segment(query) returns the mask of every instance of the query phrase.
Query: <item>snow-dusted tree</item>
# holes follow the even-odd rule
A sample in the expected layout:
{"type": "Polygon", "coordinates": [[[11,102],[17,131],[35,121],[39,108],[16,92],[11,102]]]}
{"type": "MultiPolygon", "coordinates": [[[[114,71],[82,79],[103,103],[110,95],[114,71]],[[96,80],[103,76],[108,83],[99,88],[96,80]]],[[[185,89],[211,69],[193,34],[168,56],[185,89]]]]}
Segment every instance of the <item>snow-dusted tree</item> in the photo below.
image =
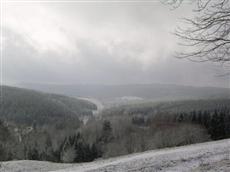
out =
{"type": "Polygon", "coordinates": [[[112,130],[111,124],[110,121],[105,120],[103,123],[102,134],[101,139],[100,137],[100,141],[104,143],[108,143],[113,139],[112,130]]]}
{"type": "Polygon", "coordinates": [[[67,148],[63,151],[62,156],[61,158],[62,162],[66,163],[70,163],[74,162],[76,156],[76,152],[74,147],[72,146],[73,147],[69,147],[67,148]]]}

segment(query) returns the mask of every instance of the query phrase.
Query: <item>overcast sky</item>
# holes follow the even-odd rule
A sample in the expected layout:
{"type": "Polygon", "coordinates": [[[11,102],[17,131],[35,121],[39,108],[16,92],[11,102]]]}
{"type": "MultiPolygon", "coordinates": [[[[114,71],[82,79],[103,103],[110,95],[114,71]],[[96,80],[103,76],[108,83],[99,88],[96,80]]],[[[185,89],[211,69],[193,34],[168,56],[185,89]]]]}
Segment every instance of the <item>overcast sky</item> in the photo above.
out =
{"type": "Polygon", "coordinates": [[[151,2],[144,1],[134,2],[91,2],[54,2],[46,3],[30,2],[33,0],[27,0],[28,2],[5,2],[3,8],[3,78],[5,83],[19,83],[23,82],[36,83],[81,84],[110,84],[151,83],[171,83],[200,86],[212,86],[229,87],[229,76],[221,77],[216,76],[227,72],[219,64],[203,63],[193,63],[186,60],[180,60],[173,57],[175,51],[182,48],[177,45],[178,41],[172,33],[181,22],[180,18],[193,16],[191,4],[186,4],[175,10],[171,10],[169,6],[164,5],[154,0],[151,2]]]}

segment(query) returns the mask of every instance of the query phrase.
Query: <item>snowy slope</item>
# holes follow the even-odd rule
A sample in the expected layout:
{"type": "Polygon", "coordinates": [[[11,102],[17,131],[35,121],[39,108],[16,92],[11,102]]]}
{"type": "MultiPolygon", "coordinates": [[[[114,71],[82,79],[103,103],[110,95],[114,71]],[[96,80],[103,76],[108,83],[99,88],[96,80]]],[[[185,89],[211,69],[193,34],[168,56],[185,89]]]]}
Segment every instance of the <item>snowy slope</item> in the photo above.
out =
{"type": "MultiPolygon", "coordinates": [[[[150,151],[114,158],[104,160],[100,160],[93,162],[89,163],[75,164],[59,164],[43,162],[47,165],[43,164],[43,168],[31,169],[27,171],[34,172],[40,171],[65,172],[118,172],[134,171],[137,172],[152,172],[156,171],[171,172],[193,172],[197,171],[224,172],[230,172],[230,139],[218,141],[196,144],[188,146],[150,151]]],[[[14,169],[9,167],[16,162],[13,162],[6,162],[2,165],[5,170],[4,172],[15,172],[21,169],[14,169]]],[[[24,161],[25,164],[29,165],[30,161],[24,161]]],[[[20,171],[27,172],[25,169],[20,171]]],[[[15,161],[19,163],[21,161],[15,161]]],[[[36,161],[32,161],[34,163],[36,161]]]]}

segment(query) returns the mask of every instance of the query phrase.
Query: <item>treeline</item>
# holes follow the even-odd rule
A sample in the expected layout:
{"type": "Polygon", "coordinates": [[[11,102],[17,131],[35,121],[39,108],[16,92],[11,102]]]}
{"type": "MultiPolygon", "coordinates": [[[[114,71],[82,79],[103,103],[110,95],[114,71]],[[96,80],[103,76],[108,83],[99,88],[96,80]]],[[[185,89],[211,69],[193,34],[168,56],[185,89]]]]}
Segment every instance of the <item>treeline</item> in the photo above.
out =
{"type": "Polygon", "coordinates": [[[221,139],[230,138],[230,109],[226,107],[221,108],[212,110],[194,110],[190,112],[186,112],[174,113],[170,112],[158,113],[154,115],[150,116],[138,115],[133,115],[132,119],[132,123],[141,126],[148,126],[151,122],[155,123],[156,121],[160,121],[165,124],[175,123],[196,124],[201,126],[205,128],[210,136],[212,140],[216,140],[221,139]]]}
{"type": "Polygon", "coordinates": [[[195,110],[196,111],[205,111],[212,112],[216,109],[223,109],[225,108],[230,109],[230,99],[210,99],[204,100],[200,99],[202,100],[191,100],[175,101],[155,102],[150,102],[127,105],[126,105],[115,107],[110,108],[103,111],[102,115],[107,116],[134,116],[136,115],[151,116],[155,114],[164,113],[171,113],[175,114],[183,112],[185,113],[189,113],[195,110]]]}
{"type": "Polygon", "coordinates": [[[78,133],[71,136],[65,137],[65,139],[60,142],[60,143],[55,150],[51,140],[46,140],[46,144],[44,148],[41,148],[41,146],[38,146],[38,143],[36,143],[32,146],[33,145],[29,145],[29,147],[24,147],[24,157],[21,158],[23,159],[36,160],[44,161],[65,162],[71,163],[74,162],[87,162],[92,161],[100,156],[99,152],[95,144],[90,145],[84,141],[83,136],[79,133],[78,133]]]}
{"type": "Polygon", "coordinates": [[[187,122],[199,124],[205,127],[213,140],[223,139],[226,138],[230,138],[230,111],[228,108],[225,108],[221,109],[216,109],[212,112],[208,111],[194,111],[190,113],[180,113],[177,118],[178,118],[178,121],[183,122],[187,122]]]}
{"type": "Polygon", "coordinates": [[[12,139],[11,134],[8,128],[3,122],[3,121],[0,120],[0,161],[9,160],[11,160],[12,159],[10,150],[12,147],[13,140],[12,139]]]}
{"type": "Polygon", "coordinates": [[[116,115],[119,112],[112,110],[107,117],[106,115],[101,119],[90,118],[86,125],[75,123],[70,121],[62,124],[55,123],[52,125],[44,125],[42,126],[34,124],[30,126],[20,125],[13,124],[1,121],[0,124],[0,160],[24,159],[61,162],[87,162],[99,158],[104,158],[122,155],[154,149],[167,147],[178,146],[226,138],[230,138],[230,110],[228,107],[220,106],[215,109],[207,110],[195,110],[182,112],[171,111],[165,112],[159,111],[146,114],[143,108],[139,111],[133,111],[128,113],[124,110],[122,114],[116,115]]]}
{"type": "Polygon", "coordinates": [[[55,126],[45,126],[27,127],[17,128],[16,126],[12,126],[0,120],[0,161],[3,161],[16,159],[20,160],[24,159],[33,160],[47,161],[60,162],[87,162],[92,161],[97,158],[102,157],[103,151],[103,146],[108,143],[111,139],[112,134],[111,133],[112,129],[111,128],[110,122],[106,121],[103,122],[102,130],[100,131],[100,135],[92,142],[86,141],[86,140],[79,127],[76,131],[73,127],[65,126],[65,128],[60,129],[55,126]]]}
{"type": "Polygon", "coordinates": [[[192,124],[175,122],[166,120],[156,119],[155,120],[147,123],[147,119],[143,126],[143,122],[136,124],[132,118],[123,116],[123,118],[119,117],[110,118],[104,121],[104,122],[92,120],[85,126],[82,129],[83,134],[88,142],[92,142],[96,140],[97,145],[98,145],[104,158],[128,154],[136,152],[140,152],[153,149],[176,146],[180,146],[188,144],[197,143],[207,141],[211,139],[205,128],[197,124],[192,124]],[[106,136],[104,139],[100,139],[101,133],[106,136]]]}

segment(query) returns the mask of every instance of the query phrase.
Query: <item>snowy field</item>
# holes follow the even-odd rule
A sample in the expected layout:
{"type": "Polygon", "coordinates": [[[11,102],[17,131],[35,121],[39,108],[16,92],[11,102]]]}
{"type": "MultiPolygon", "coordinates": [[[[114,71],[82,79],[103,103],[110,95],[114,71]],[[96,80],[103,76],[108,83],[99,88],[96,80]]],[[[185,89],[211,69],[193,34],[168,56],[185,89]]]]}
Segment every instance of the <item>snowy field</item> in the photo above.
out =
{"type": "Polygon", "coordinates": [[[165,172],[202,172],[206,171],[213,172],[230,172],[230,138],[225,140],[217,141],[198,144],[187,146],[172,148],[150,151],[139,153],[103,160],[98,160],[90,163],[72,164],[62,164],[46,162],[36,161],[13,161],[5,162],[1,163],[0,172],[46,172],[50,171],[55,172],[118,172],[128,172],[132,171],[137,172],[156,172],[160,171],[165,172]]]}

